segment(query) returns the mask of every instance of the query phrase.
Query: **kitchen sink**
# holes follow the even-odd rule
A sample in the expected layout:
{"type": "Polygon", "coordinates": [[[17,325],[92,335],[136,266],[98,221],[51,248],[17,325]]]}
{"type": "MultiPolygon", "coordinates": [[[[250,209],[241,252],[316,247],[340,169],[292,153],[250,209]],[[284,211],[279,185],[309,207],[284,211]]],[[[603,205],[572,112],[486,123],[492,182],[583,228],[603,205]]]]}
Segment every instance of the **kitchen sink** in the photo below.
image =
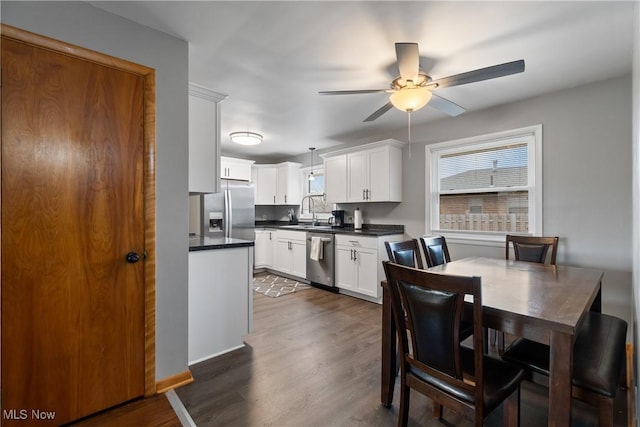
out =
{"type": "Polygon", "coordinates": [[[314,226],[309,224],[301,224],[297,225],[290,225],[282,226],[282,228],[296,229],[311,230],[330,230],[332,227],[329,225],[318,225],[314,226]]]}

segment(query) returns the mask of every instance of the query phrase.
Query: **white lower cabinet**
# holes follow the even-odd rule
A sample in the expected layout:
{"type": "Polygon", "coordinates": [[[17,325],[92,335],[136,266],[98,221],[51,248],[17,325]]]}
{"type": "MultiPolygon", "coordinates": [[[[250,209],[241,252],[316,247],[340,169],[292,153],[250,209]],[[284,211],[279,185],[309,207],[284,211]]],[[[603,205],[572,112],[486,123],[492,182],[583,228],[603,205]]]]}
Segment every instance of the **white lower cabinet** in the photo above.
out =
{"type": "Polygon", "coordinates": [[[189,364],[193,364],[244,346],[243,339],[252,329],[253,295],[252,289],[253,267],[253,246],[227,248],[195,251],[189,251],[188,261],[189,265],[188,314],[188,356],[189,364]]]}
{"type": "Polygon", "coordinates": [[[255,229],[255,245],[254,268],[272,268],[273,266],[275,242],[276,242],[276,230],[268,229],[255,229]]]}
{"type": "Polygon", "coordinates": [[[377,303],[381,303],[382,292],[380,282],[385,279],[382,261],[387,259],[384,241],[400,241],[404,238],[400,234],[377,237],[364,237],[353,235],[337,235],[335,240],[336,250],[335,266],[336,284],[342,293],[366,299],[377,303]]]}
{"type": "Polygon", "coordinates": [[[274,254],[275,256],[273,269],[289,275],[301,278],[306,280],[306,232],[301,231],[277,230],[274,254]]]}

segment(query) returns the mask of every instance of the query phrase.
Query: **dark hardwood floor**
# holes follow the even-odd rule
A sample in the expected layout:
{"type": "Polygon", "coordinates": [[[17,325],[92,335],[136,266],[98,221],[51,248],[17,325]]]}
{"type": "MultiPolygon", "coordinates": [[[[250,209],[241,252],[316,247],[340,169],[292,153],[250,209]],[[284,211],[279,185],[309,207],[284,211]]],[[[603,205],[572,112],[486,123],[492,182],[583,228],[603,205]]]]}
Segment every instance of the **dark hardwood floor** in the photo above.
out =
{"type": "MultiPolygon", "coordinates": [[[[399,392],[397,384],[391,409],[380,406],[380,338],[381,306],[316,288],[277,298],[270,298],[254,292],[254,331],[246,340],[246,347],[190,367],[196,381],[175,390],[197,426],[278,427],[375,427],[396,426],[399,392]]],[[[181,426],[164,394],[152,398],[135,401],[76,423],[76,427],[146,426],[161,427],[181,426]]],[[[524,382],[521,396],[521,426],[526,427],[546,426],[548,396],[544,387],[524,382]]],[[[446,409],[442,422],[432,419],[432,401],[414,391],[411,398],[409,426],[472,426],[471,422],[446,409]]],[[[575,401],[572,427],[598,426],[594,408],[575,401]]],[[[620,390],[616,401],[615,427],[627,425],[627,393],[620,390]]],[[[501,426],[501,414],[499,408],[487,418],[485,426],[501,426]]]]}
{"type": "MultiPolygon", "coordinates": [[[[315,426],[396,426],[399,391],[397,387],[393,406],[389,409],[380,406],[380,338],[381,306],[361,300],[316,289],[311,289],[279,298],[270,298],[254,293],[254,331],[246,340],[246,347],[190,367],[196,381],[175,391],[198,426],[237,426],[241,427],[264,426],[282,427],[315,426]]],[[[521,397],[521,426],[546,426],[548,396],[544,387],[525,382],[521,397]]],[[[414,391],[411,398],[409,426],[472,426],[471,422],[445,409],[443,422],[433,420],[431,401],[414,391]]],[[[573,426],[596,426],[595,409],[575,401],[573,426]]],[[[620,391],[616,403],[616,426],[626,426],[626,392],[620,391]]],[[[485,425],[497,426],[502,423],[499,409],[487,418],[485,425]]]]}
{"type": "Polygon", "coordinates": [[[164,394],[160,394],[146,399],[139,399],[97,414],[79,421],[69,424],[69,426],[80,427],[132,427],[136,426],[143,427],[181,427],[182,425],[164,394]]]}

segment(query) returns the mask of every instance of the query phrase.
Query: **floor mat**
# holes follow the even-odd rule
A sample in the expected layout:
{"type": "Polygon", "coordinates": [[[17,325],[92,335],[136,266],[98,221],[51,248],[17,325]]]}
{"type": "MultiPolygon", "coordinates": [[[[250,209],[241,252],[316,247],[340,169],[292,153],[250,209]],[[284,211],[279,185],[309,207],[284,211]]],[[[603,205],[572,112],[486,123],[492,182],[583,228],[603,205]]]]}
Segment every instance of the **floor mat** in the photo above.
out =
{"type": "Polygon", "coordinates": [[[293,279],[288,278],[268,273],[260,273],[253,276],[253,287],[254,291],[273,298],[278,297],[312,288],[311,286],[293,279]]]}

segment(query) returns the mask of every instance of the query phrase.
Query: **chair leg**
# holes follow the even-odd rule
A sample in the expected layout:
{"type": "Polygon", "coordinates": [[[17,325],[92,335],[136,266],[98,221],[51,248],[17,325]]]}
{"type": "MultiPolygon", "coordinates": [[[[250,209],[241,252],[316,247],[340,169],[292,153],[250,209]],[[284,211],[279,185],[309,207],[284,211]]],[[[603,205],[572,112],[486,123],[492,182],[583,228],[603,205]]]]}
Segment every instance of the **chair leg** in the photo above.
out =
{"type": "Polygon", "coordinates": [[[600,427],[613,427],[613,413],[614,399],[602,396],[598,396],[598,423],[600,427]]]}
{"type": "Polygon", "coordinates": [[[501,331],[496,331],[497,341],[497,347],[498,353],[501,357],[503,353],[504,355],[505,347],[505,333],[501,331]]]}
{"type": "Polygon", "coordinates": [[[483,329],[483,353],[485,354],[489,354],[489,337],[490,329],[485,327],[483,329]]]}
{"type": "Polygon", "coordinates": [[[403,380],[401,385],[400,396],[400,404],[398,418],[398,427],[407,427],[408,421],[409,404],[410,396],[410,387],[407,386],[403,380]]]}
{"type": "Polygon", "coordinates": [[[520,388],[518,387],[503,403],[503,426],[518,427],[520,419],[519,420],[520,398],[520,388]]]}
{"type": "Polygon", "coordinates": [[[438,420],[442,419],[443,411],[443,406],[434,401],[433,402],[433,414],[434,418],[438,419],[438,420]]]}

